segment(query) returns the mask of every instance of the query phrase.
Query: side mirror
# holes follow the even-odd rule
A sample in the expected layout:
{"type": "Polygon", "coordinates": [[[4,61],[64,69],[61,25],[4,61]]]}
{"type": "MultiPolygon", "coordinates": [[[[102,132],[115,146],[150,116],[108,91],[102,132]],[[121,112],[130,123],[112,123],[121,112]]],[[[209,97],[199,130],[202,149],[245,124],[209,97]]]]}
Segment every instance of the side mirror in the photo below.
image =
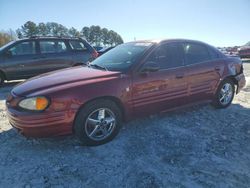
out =
{"type": "Polygon", "coordinates": [[[9,58],[13,56],[12,55],[11,51],[8,50],[4,52],[4,56],[9,58]]]}
{"type": "Polygon", "coordinates": [[[141,70],[142,73],[153,72],[155,72],[159,70],[160,68],[155,62],[149,61],[150,62],[146,62],[143,66],[141,70]]]}

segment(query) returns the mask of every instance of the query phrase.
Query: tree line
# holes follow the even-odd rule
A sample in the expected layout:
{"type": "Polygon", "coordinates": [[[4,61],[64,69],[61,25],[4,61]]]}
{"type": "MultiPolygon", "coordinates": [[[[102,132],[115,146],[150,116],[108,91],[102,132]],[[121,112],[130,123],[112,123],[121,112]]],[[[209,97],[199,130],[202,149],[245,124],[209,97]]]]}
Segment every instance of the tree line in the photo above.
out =
{"type": "Polygon", "coordinates": [[[83,27],[81,31],[79,31],[75,28],[74,27],[68,28],[62,25],[55,22],[53,22],[41,23],[37,24],[31,21],[28,21],[23,25],[16,31],[18,38],[30,37],[33,36],[50,36],[71,37],[82,37],[84,38],[93,45],[100,46],[100,45],[109,46],[117,45],[123,43],[123,39],[122,38],[119,34],[112,30],[108,30],[107,28],[102,28],[98,26],[83,27]]]}
{"type": "Polygon", "coordinates": [[[121,36],[116,32],[112,30],[108,30],[107,28],[102,28],[98,26],[93,25],[89,27],[83,27],[80,31],[73,27],[69,28],[55,22],[50,22],[44,23],[42,22],[37,24],[31,21],[28,21],[15,31],[13,36],[13,30],[9,30],[12,32],[0,32],[0,46],[1,46],[17,37],[18,38],[20,39],[35,36],[48,36],[71,37],[82,37],[86,39],[87,41],[93,45],[98,46],[114,46],[123,43],[123,40],[121,36]]]}
{"type": "Polygon", "coordinates": [[[11,29],[7,31],[1,30],[0,33],[0,47],[6,44],[11,41],[16,39],[16,33],[12,30],[11,29]]]}

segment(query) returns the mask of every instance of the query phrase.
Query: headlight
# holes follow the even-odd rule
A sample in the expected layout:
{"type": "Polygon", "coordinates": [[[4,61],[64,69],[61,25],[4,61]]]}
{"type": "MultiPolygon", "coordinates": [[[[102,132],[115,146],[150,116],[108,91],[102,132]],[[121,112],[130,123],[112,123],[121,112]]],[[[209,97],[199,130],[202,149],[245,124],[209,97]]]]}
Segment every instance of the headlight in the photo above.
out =
{"type": "Polygon", "coordinates": [[[29,98],[21,100],[18,105],[20,105],[18,106],[24,109],[37,111],[41,111],[47,108],[49,104],[49,100],[45,97],[31,97],[33,98],[29,98]]]}

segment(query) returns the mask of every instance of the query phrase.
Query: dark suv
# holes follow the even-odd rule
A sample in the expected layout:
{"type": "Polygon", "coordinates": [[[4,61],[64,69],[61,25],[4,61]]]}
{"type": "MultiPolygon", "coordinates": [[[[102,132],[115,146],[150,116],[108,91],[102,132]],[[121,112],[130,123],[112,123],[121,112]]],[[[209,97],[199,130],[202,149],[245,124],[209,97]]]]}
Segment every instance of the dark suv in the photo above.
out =
{"type": "Polygon", "coordinates": [[[24,79],[38,75],[47,72],[59,69],[80,65],[84,64],[89,61],[97,57],[99,55],[94,48],[85,40],[81,38],[72,38],[50,37],[31,37],[33,38],[24,39],[13,41],[4,46],[0,48],[0,86],[5,80],[24,79]]]}

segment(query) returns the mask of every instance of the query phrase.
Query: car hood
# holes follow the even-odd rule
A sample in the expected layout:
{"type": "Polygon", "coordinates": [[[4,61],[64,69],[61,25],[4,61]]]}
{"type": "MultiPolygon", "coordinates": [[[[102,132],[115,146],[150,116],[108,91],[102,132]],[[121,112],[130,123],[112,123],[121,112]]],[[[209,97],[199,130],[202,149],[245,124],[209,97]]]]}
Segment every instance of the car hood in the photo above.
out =
{"type": "Polygon", "coordinates": [[[12,91],[15,95],[20,96],[24,96],[43,90],[62,85],[67,84],[69,84],[77,82],[88,81],[98,79],[104,79],[108,77],[112,77],[117,76],[121,73],[119,72],[115,72],[100,70],[86,67],[82,67],[78,66],[80,67],[75,67],[61,70],[48,73],[29,79],[22,83],[16,86],[12,91]]]}

